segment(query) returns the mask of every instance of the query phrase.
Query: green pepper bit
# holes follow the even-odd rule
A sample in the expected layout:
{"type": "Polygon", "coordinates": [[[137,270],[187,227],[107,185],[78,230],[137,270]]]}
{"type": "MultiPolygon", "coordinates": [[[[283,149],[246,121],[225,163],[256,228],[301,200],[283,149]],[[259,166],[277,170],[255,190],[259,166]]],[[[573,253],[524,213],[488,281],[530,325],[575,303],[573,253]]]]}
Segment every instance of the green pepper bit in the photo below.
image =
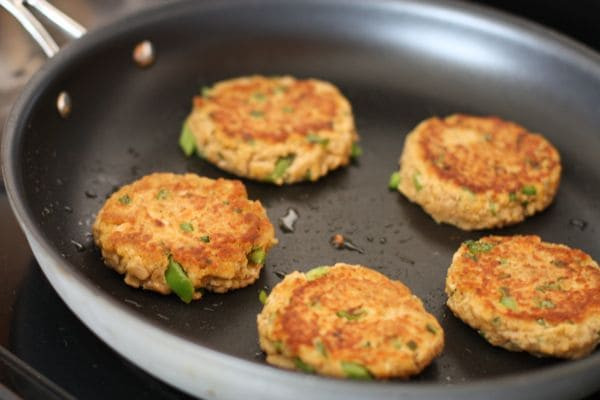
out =
{"type": "Polygon", "coordinates": [[[286,171],[292,164],[296,155],[289,155],[284,157],[280,157],[277,161],[271,174],[269,178],[270,181],[275,182],[284,176],[286,171]]]}
{"type": "Polygon", "coordinates": [[[121,197],[118,200],[121,204],[126,205],[130,204],[131,203],[131,199],[129,195],[125,195],[121,197]]]}
{"type": "Polygon", "coordinates": [[[486,253],[492,250],[494,246],[494,244],[486,242],[480,241],[467,240],[464,243],[467,247],[468,250],[471,254],[476,255],[483,253],[486,253]]]}
{"type": "Polygon", "coordinates": [[[493,202],[489,202],[489,209],[490,213],[492,216],[496,216],[497,214],[497,204],[493,202]]]}
{"type": "Polygon", "coordinates": [[[260,92],[255,92],[254,94],[253,92],[252,99],[253,99],[257,101],[262,102],[266,100],[266,96],[264,93],[260,92]]]}
{"type": "Polygon", "coordinates": [[[417,171],[413,174],[412,178],[414,187],[417,192],[421,191],[423,189],[423,185],[420,178],[421,178],[421,173],[418,171],[417,171]]]}
{"type": "Polygon", "coordinates": [[[322,277],[328,273],[330,268],[329,266],[321,266],[313,268],[305,273],[305,276],[308,281],[311,281],[322,277]]]}
{"type": "Polygon", "coordinates": [[[294,359],[294,363],[297,369],[301,370],[308,373],[314,373],[316,369],[312,366],[302,361],[300,357],[295,357],[294,359]]]}
{"type": "Polygon", "coordinates": [[[509,289],[505,287],[501,287],[500,289],[501,297],[499,301],[503,306],[511,310],[516,310],[517,308],[517,303],[514,298],[510,296],[510,294],[509,289]]]}
{"type": "Polygon", "coordinates": [[[280,341],[275,341],[272,343],[277,353],[283,353],[283,343],[280,341]]]}
{"type": "Polygon", "coordinates": [[[264,289],[261,289],[258,296],[259,301],[264,305],[266,303],[268,295],[264,289]]]}
{"type": "Polygon", "coordinates": [[[323,342],[319,339],[318,338],[315,342],[315,347],[318,352],[324,357],[327,357],[327,351],[325,346],[323,342]]]}
{"type": "Polygon", "coordinates": [[[179,145],[185,155],[189,157],[193,154],[196,149],[196,141],[192,131],[191,130],[187,121],[183,125],[179,139],[179,145]]]}
{"type": "Polygon", "coordinates": [[[356,159],[362,155],[363,154],[363,150],[362,149],[358,144],[357,142],[352,143],[352,144],[350,156],[352,159],[356,159]]]}
{"type": "Polygon", "coordinates": [[[434,335],[438,334],[437,333],[437,330],[432,324],[428,323],[427,322],[426,327],[427,331],[434,335]]]}
{"type": "Polygon", "coordinates": [[[266,252],[261,248],[256,248],[251,251],[248,255],[248,259],[253,263],[258,265],[264,263],[266,256],[266,252]]]}
{"type": "Polygon", "coordinates": [[[204,98],[210,97],[212,90],[212,88],[207,86],[203,86],[201,89],[201,93],[202,97],[206,97],[204,98]]]}
{"type": "Polygon", "coordinates": [[[344,318],[351,321],[359,319],[362,316],[366,314],[365,310],[360,309],[358,310],[341,310],[336,312],[336,315],[341,318],[344,318]]]}
{"type": "Polygon", "coordinates": [[[536,302],[536,306],[539,308],[543,308],[550,309],[557,307],[556,306],[552,301],[547,299],[542,299],[544,300],[539,300],[536,302]]]}
{"type": "Polygon", "coordinates": [[[183,302],[188,303],[193,299],[194,289],[192,282],[188,277],[180,264],[173,260],[172,256],[169,256],[169,261],[167,269],[165,273],[165,278],[168,285],[171,289],[183,302]]]}
{"type": "Polygon", "coordinates": [[[399,171],[395,171],[397,172],[392,173],[389,179],[388,186],[389,189],[392,190],[397,190],[398,186],[400,183],[400,175],[399,171]]]}
{"type": "Polygon", "coordinates": [[[341,361],[341,367],[346,377],[353,379],[368,380],[374,379],[372,375],[366,367],[361,364],[355,362],[341,361]]]}
{"type": "Polygon", "coordinates": [[[310,143],[317,144],[321,144],[325,148],[328,144],[330,140],[328,138],[324,138],[312,133],[306,136],[307,141],[310,143]]]}
{"type": "Polygon", "coordinates": [[[169,193],[170,192],[166,189],[164,188],[161,188],[158,192],[156,196],[157,199],[159,200],[163,200],[167,198],[169,193]]]}
{"type": "Polygon", "coordinates": [[[532,185],[527,185],[522,188],[521,191],[524,194],[530,196],[536,195],[537,193],[536,187],[532,185]]]}
{"type": "Polygon", "coordinates": [[[188,222],[184,222],[180,224],[180,228],[185,232],[192,232],[194,229],[192,224],[188,222]]]}

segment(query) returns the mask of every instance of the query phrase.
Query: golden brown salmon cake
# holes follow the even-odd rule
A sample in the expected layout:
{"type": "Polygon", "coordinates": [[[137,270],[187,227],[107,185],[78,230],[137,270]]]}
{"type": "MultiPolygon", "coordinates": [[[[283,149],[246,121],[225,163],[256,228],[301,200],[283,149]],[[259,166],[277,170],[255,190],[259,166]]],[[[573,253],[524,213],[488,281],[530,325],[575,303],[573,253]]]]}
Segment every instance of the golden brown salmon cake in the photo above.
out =
{"type": "Polygon", "coordinates": [[[500,227],[520,222],[526,217],[544,209],[551,203],[558,189],[561,171],[560,157],[553,145],[540,135],[531,133],[520,125],[493,117],[479,117],[464,115],[452,115],[443,119],[435,117],[423,121],[407,136],[400,160],[400,170],[390,178],[390,186],[399,190],[410,200],[418,204],[437,221],[452,224],[466,230],[500,227]]]}
{"type": "Polygon", "coordinates": [[[153,173],[121,188],[110,196],[98,214],[93,229],[94,240],[100,248],[106,264],[125,276],[125,282],[130,285],[167,294],[173,291],[185,301],[201,297],[199,289],[204,288],[216,292],[224,292],[249,285],[258,278],[266,253],[276,242],[273,228],[260,202],[248,200],[245,187],[240,181],[221,179],[214,180],[192,174],[153,173]]]}
{"type": "Polygon", "coordinates": [[[204,88],[202,96],[195,97],[193,109],[185,124],[180,143],[188,155],[192,153],[195,147],[199,155],[222,169],[242,177],[271,182],[278,185],[306,180],[316,180],[331,170],[347,164],[356,149],[357,136],[350,104],[335,86],[327,82],[314,79],[299,80],[289,76],[277,77],[251,76],[222,81],[209,88],[204,88]],[[187,151],[185,137],[191,135],[194,139],[187,141],[187,151]]]}
{"type": "Polygon", "coordinates": [[[266,300],[264,308],[257,318],[260,345],[267,355],[267,362],[282,367],[338,377],[362,379],[400,377],[404,378],[419,373],[441,352],[444,344],[444,332],[435,318],[425,310],[421,301],[401,282],[391,280],[377,272],[362,266],[339,263],[331,267],[327,266],[318,267],[305,273],[293,272],[275,287],[266,300]]]}
{"type": "Polygon", "coordinates": [[[526,351],[538,356],[550,356],[575,359],[589,354],[600,341],[600,269],[597,263],[582,251],[562,245],[543,242],[538,236],[486,236],[477,241],[464,242],[454,255],[446,280],[447,305],[455,315],[480,332],[492,344],[514,351],[526,351]]]}

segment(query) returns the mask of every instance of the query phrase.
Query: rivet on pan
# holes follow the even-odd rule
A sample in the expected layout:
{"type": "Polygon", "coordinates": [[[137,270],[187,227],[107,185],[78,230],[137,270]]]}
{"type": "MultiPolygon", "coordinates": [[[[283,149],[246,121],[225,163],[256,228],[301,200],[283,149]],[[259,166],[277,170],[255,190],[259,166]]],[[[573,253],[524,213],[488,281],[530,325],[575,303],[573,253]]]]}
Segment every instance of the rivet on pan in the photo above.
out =
{"type": "Polygon", "coordinates": [[[58,96],[57,98],[56,105],[58,111],[61,117],[65,119],[70,115],[71,109],[71,99],[69,95],[66,91],[61,91],[58,96]]]}
{"type": "Polygon", "coordinates": [[[136,45],[133,52],[133,58],[138,66],[144,68],[150,66],[154,61],[155,57],[154,48],[151,42],[147,40],[144,40],[136,45]]]}

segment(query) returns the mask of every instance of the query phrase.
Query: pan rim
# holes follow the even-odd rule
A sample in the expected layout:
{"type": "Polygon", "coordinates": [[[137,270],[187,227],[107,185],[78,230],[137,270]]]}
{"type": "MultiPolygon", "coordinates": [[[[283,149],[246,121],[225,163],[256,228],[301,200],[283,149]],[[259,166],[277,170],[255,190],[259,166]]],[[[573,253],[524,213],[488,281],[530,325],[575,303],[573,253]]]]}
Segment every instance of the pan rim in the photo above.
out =
{"type": "MultiPolygon", "coordinates": [[[[181,347],[181,352],[201,350],[202,357],[222,362],[223,366],[210,368],[228,370],[231,375],[242,374],[259,377],[267,382],[278,381],[279,385],[293,386],[306,390],[315,389],[317,394],[340,392],[342,385],[345,394],[385,396],[406,392],[407,395],[422,396],[430,395],[434,396],[445,395],[459,396],[489,393],[492,388],[511,386],[516,394],[523,388],[541,384],[554,380],[569,379],[600,364],[600,353],[582,360],[504,376],[448,385],[437,383],[413,382],[391,383],[384,385],[341,381],[297,374],[254,363],[189,342],[164,328],[147,323],[147,319],[126,308],[83,277],[75,274],[73,279],[89,297],[97,298],[107,310],[107,314],[121,312],[123,317],[144,325],[156,335],[163,335],[174,341],[173,345],[181,347]]],[[[56,271],[65,274],[76,267],[61,257],[58,251],[47,242],[42,231],[34,222],[32,211],[26,207],[16,154],[21,144],[21,133],[26,124],[26,119],[45,85],[67,64],[85,50],[159,18],[168,18],[169,13],[178,14],[184,12],[186,8],[202,10],[208,7],[234,7],[240,4],[253,4],[275,2],[270,0],[260,1],[225,0],[199,3],[185,0],[177,2],[176,7],[171,3],[149,8],[135,15],[127,16],[95,30],[64,48],[55,58],[47,62],[27,85],[12,108],[5,124],[1,153],[2,157],[2,171],[8,199],[17,219],[38,259],[46,259],[47,264],[39,263],[50,280],[49,264],[56,271]]],[[[305,3],[315,5],[336,3],[360,7],[398,7],[409,12],[423,14],[436,10],[439,14],[436,18],[461,17],[455,24],[481,22],[498,33],[508,35],[519,34],[529,40],[534,40],[539,48],[565,58],[571,63],[600,79],[600,54],[560,34],[531,22],[480,6],[456,2],[401,0],[396,1],[380,0],[365,3],[358,0],[335,0],[321,1],[311,0],[305,3]]],[[[74,306],[65,300],[63,292],[56,290],[65,302],[92,331],[97,332],[74,306]]],[[[157,377],[162,378],[155,370],[150,371],[147,365],[141,367],[157,377]]],[[[105,337],[101,336],[106,343],[115,349],[115,344],[105,337]]],[[[139,365],[129,354],[119,353],[139,365]]],[[[54,277],[53,286],[60,285],[54,277]]],[[[290,0],[278,4],[294,3],[290,0]]],[[[197,395],[197,391],[187,391],[197,395]]],[[[224,378],[223,382],[232,381],[224,378]]]]}

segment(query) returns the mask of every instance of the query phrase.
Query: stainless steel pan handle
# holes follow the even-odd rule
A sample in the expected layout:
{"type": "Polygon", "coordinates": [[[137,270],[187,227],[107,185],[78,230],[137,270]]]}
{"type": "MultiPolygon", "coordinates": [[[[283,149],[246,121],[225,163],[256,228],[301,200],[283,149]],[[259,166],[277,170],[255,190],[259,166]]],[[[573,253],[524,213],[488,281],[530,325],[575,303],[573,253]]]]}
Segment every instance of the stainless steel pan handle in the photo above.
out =
{"type": "Polygon", "coordinates": [[[59,51],[59,47],[49,33],[28,9],[27,5],[34,8],[51,21],[64,32],[73,38],[78,38],[86,33],[86,29],[78,23],[45,0],[0,0],[0,5],[13,15],[40,46],[48,57],[52,57],[59,51]]]}

